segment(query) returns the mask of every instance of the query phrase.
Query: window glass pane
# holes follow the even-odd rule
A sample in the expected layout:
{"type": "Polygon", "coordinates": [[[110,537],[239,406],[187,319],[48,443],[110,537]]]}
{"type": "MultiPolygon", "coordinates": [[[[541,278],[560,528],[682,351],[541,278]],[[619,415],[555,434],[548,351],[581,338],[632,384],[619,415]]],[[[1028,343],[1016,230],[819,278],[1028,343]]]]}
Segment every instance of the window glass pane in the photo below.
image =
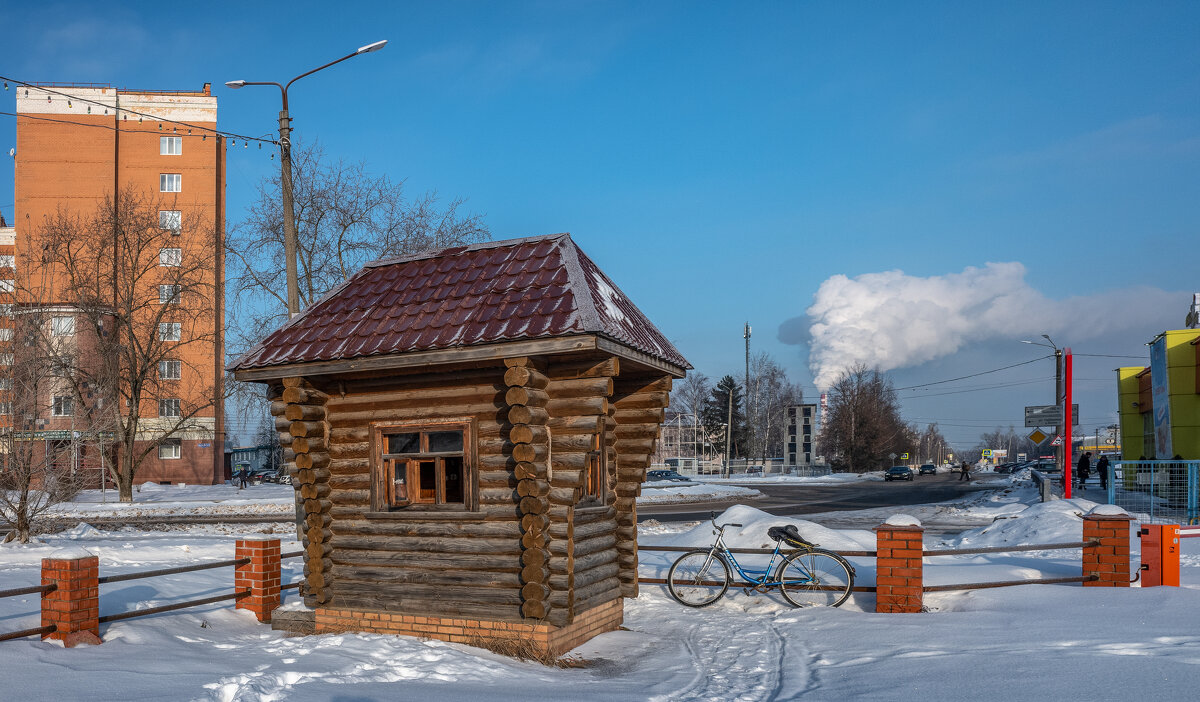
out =
{"type": "Polygon", "coordinates": [[[75,332],[75,318],[68,316],[56,316],[51,318],[51,330],[52,336],[72,336],[75,332]]]}
{"type": "Polygon", "coordinates": [[[182,151],[182,137],[160,137],[160,155],[181,155],[182,151]]]}
{"type": "Polygon", "coordinates": [[[181,264],[181,248],[161,248],[160,253],[159,262],[160,266],[177,267],[181,264]]]}
{"type": "Polygon", "coordinates": [[[160,229],[172,230],[177,233],[181,230],[181,211],[159,211],[159,225],[160,229]]]}
{"type": "Polygon", "coordinates": [[[464,480],[463,459],[459,457],[447,457],[443,459],[445,478],[445,503],[464,503],[464,480]]]}
{"type": "Polygon", "coordinates": [[[181,192],[181,174],[169,174],[160,174],[160,192],[181,192]]]}
{"type": "Polygon", "coordinates": [[[15,268],[15,255],[0,255],[0,268],[15,268]]]}
{"type": "Polygon", "coordinates": [[[419,484],[418,488],[419,492],[419,500],[431,502],[436,500],[436,461],[421,461],[419,464],[419,484]]]}
{"type": "Polygon", "coordinates": [[[438,431],[429,433],[429,450],[432,453],[445,452],[458,452],[463,450],[463,439],[461,431],[438,431]]]}
{"type": "Polygon", "coordinates": [[[420,434],[416,432],[387,435],[387,446],[386,453],[391,454],[409,454],[420,452],[419,438],[420,434]]]}

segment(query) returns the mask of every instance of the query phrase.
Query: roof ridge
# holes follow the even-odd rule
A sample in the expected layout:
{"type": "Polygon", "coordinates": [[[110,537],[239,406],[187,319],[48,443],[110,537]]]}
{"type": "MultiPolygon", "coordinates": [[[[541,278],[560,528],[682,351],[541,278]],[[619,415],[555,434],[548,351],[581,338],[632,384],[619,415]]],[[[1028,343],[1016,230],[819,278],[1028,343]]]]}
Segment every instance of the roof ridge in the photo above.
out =
{"type": "Polygon", "coordinates": [[[579,259],[580,250],[568,233],[565,238],[565,242],[560,242],[563,268],[568,272],[568,287],[575,299],[584,329],[593,329],[599,331],[605,329],[596,306],[591,282],[585,274],[579,259]]]}
{"type": "Polygon", "coordinates": [[[550,240],[563,237],[571,237],[568,232],[557,233],[510,239],[496,240],[481,242],[465,246],[460,245],[443,247],[426,251],[370,261],[363,265],[364,269],[384,266],[439,257],[447,251],[460,248],[462,253],[492,248],[497,248],[507,246],[514,246],[536,241],[550,240]]]}

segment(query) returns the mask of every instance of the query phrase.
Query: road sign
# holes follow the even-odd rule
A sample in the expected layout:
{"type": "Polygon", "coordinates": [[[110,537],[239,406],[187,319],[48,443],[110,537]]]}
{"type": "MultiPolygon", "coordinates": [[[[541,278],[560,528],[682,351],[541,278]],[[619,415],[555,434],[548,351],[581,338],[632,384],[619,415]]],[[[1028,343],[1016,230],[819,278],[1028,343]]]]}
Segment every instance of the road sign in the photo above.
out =
{"type": "Polygon", "coordinates": [[[988,458],[992,457],[992,453],[993,453],[991,449],[983,449],[982,452],[982,457],[984,458],[988,458]]]}
{"type": "Polygon", "coordinates": [[[1025,453],[1018,453],[1017,456],[1017,460],[1020,462],[1025,462],[1027,458],[1027,454],[1025,453]]]}
{"type": "Polygon", "coordinates": [[[901,454],[901,459],[904,460],[908,460],[909,458],[909,453],[906,452],[901,454]]]}
{"type": "Polygon", "coordinates": [[[1061,446],[1063,443],[1063,437],[1060,435],[1055,436],[1051,443],[1052,446],[1061,446]]]}
{"type": "MultiPolygon", "coordinates": [[[[1062,424],[1062,411],[1059,405],[1046,405],[1042,406],[1025,406],[1025,427],[1057,426],[1062,424]]],[[[1079,409],[1078,404],[1072,404],[1072,411],[1073,425],[1078,425],[1079,409]]]]}
{"type": "Polygon", "coordinates": [[[1046,441],[1050,436],[1044,432],[1039,428],[1030,433],[1027,437],[1031,441],[1036,445],[1040,445],[1046,441]]]}

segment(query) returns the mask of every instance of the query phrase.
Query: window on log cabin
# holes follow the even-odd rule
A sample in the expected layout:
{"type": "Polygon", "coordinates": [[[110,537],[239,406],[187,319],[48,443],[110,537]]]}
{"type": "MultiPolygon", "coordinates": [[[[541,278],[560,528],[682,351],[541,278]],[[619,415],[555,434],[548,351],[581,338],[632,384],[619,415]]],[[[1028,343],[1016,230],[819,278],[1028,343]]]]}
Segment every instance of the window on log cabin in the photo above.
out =
{"type": "Polygon", "coordinates": [[[585,482],[581,505],[594,504],[604,504],[606,495],[607,479],[607,463],[605,443],[605,433],[603,431],[593,436],[591,449],[587,454],[585,482]]]}
{"type": "Polygon", "coordinates": [[[466,424],[443,424],[430,426],[394,426],[378,427],[377,434],[384,492],[383,507],[388,508],[419,506],[463,510],[470,509],[473,504],[471,469],[467,447],[469,428],[466,424]]]}

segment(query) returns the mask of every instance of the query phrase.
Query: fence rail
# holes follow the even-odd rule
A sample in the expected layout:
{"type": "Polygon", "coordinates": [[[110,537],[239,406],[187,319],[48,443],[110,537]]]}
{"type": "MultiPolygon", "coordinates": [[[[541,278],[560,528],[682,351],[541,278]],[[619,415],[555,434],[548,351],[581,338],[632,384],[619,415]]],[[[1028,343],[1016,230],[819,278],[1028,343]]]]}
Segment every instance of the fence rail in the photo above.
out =
{"type": "Polygon", "coordinates": [[[47,585],[33,586],[4,590],[0,591],[0,598],[24,595],[29,594],[48,594],[56,589],[58,585],[52,584],[47,585]]]}

